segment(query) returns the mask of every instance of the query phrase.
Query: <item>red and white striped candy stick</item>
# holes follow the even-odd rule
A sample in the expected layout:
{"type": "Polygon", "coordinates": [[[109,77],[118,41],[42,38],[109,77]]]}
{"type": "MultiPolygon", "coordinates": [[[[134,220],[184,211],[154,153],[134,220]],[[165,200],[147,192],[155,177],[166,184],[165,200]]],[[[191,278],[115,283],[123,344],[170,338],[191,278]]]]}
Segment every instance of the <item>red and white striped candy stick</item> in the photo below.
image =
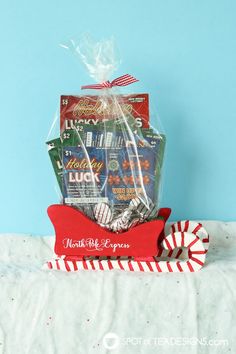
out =
{"type": "Polygon", "coordinates": [[[202,242],[199,237],[192,233],[184,232],[175,232],[170,234],[164,239],[162,244],[165,249],[170,251],[178,247],[184,247],[188,248],[189,252],[189,260],[179,261],[172,261],[170,262],[173,272],[180,272],[184,271],[184,272],[188,271],[192,272],[200,270],[204,264],[206,255],[205,248],[202,242]]]}
{"type": "MultiPolygon", "coordinates": [[[[172,224],[170,229],[172,233],[177,232],[175,231],[192,233],[199,237],[203,243],[205,250],[205,252],[207,252],[209,247],[209,236],[207,232],[202,225],[203,224],[193,221],[186,220],[184,221],[179,221],[173,224],[172,224]]],[[[166,257],[179,259],[180,255],[184,252],[181,248],[177,248],[173,250],[169,250],[161,249],[160,250],[157,258],[160,259],[166,257]]]]}
{"type": "Polygon", "coordinates": [[[181,232],[187,232],[192,233],[199,237],[203,243],[206,251],[207,253],[209,246],[209,236],[207,232],[204,228],[202,224],[194,221],[184,220],[186,221],[179,221],[171,226],[171,231],[174,232],[178,231],[181,232]]]}

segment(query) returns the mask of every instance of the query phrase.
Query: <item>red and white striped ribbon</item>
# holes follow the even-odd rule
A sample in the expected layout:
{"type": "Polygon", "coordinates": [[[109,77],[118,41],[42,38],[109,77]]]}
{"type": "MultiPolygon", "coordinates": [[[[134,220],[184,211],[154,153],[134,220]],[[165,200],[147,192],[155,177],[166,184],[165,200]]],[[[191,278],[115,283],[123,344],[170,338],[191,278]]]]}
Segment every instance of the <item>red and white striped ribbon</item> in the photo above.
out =
{"type": "Polygon", "coordinates": [[[81,86],[81,89],[100,89],[111,88],[115,86],[126,86],[139,81],[139,80],[132,76],[128,74],[123,75],[111,81],[106,81],[98,84],[94,84],[81,86]]]}
{"type": "Polygon", "coordinates": [[[125,271],[158,272],[156,273],[167,272],[194,272],[200,270],[204,264],[207,250],[209,245],[209,237],[206,231],[201,224],[194,222],[187,221],[172,225],[172,232],[164,238],[162,245],[165,252],[170,255],[172,251],[171,260],[161,260],[159,255],[145,260],[133,260],[129,258],[125,260],[120,257],[115,258],[108,257],[105,259],[97,257],[96,259],[78,260],[67,260],[63,258],[55,259],[48,262],[44,265],[44,269],[49,269],[60,270],[69,272],[83,270],[110,270],[117,269],[125,271]],[[175,260],[172,258],[179,258],[175,252],[182,247],[186,247],[189,251],[189,260],[175,260]],[[177,227],[178,231],[174,231],[177,227]]]}

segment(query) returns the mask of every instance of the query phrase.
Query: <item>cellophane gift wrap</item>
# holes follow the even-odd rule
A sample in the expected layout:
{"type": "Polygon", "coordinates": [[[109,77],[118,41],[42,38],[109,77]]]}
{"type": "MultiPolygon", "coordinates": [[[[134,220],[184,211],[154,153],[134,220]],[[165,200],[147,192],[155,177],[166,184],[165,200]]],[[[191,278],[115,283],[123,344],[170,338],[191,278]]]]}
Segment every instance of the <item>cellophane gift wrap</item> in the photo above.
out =
{"type": "Polygon", "coordinates": [[[65,94],[60,96],[60,109],[59,120],[55,119],[50,132],[47,144],[49,154],[61,193],[61,202],[79,210],[88,217],[109,230],[118,233],[123,232],[136,225],[157,218],[159,203],[161,173],[162,169],[166,138],[158,129],[151,126],[151,117],[149,105],[149,93],[135,93],[135,82],[139,81],[128,73],[112,80],[113,75],[120,63],[115,48],[113,39],[95,42],[87,36],[80,41],[71,40],[68,44],[62,45],[73,52],[82,61],[90,76],[95,82],[81,87],[81,92],[76,95],[65,94]],[[56,124],[61,128],[58,137],[52,136],[56,124]],[[121,93],[125,86],[131,88],[131,93],[121,93]]]}

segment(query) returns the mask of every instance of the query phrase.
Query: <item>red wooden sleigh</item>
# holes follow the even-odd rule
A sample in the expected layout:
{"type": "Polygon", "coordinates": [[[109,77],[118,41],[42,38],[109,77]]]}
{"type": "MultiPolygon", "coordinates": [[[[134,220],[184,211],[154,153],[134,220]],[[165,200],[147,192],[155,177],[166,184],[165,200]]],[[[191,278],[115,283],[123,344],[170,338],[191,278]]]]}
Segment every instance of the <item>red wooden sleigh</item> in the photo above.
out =
{"type": "Polygon", "coordinates": [[[92,221],[81,212],[69,206],[63,205],[53,205],[48,208],[48,214],[54,227],[56,236],[55,247],[56,258],[47,262],[44,268],[51,269],[69,271],[88,270],[107,270],[118,269],[128,271],[161,272],[193,272],[199,270],[204,264],[209,242],[209,237],[206,231],[201,224],[189,221],[179,222],[171,226],[171,232],[167,237],[164,233],[165,224],[171,212],[170,208],[163,208],[159,210],[158,219],[141,224],[134,227],[125,232],[117,234],[109,231],[92,221]],[[188,249],[188,259],[180,260],[183,247],[188,249]]]}

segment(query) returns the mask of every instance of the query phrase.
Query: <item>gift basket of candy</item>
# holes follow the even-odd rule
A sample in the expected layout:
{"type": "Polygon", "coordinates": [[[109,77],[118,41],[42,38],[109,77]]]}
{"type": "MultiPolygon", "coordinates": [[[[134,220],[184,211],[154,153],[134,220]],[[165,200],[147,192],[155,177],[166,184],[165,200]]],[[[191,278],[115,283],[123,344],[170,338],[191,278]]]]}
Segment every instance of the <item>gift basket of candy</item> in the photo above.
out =
{"type": "Polygon", "coordinates": [[[87,38],[79,43],[72,41],[66,47],[78,55],[86,67],[90,75],[97,83],[80,87],[83,93],[76,95],[62,95],[60,99],[60,122],[56,122],[60,130],[59,135],[47,141],[48,151],[61,194],[61,203],[49,206],[48,214],[55,230],[55,258],[45,264],[45,268],[68,271],[87,270],[108,270],[117,269],[129,271],[168,272],[196,271],[203,266],[209,242],[208,234],[201,224],[189,221],[179,222],[171,226],[171,232],[166,236],[164,230],[165,224],[171,212],[170,208],[160,208],[159,203],[161,177],[166,141],[166,136],[157,128],[152,126],[148,93],[123,93],[121,88],[135,84],[138,80],[127,73],[109,82],[110,77],[117,68],[119,63],[117,59],[113,40],[93,42],[87,38]],[[188,249],[187,259],[180,259],[183,252],[183,247],[188,249]]]}

